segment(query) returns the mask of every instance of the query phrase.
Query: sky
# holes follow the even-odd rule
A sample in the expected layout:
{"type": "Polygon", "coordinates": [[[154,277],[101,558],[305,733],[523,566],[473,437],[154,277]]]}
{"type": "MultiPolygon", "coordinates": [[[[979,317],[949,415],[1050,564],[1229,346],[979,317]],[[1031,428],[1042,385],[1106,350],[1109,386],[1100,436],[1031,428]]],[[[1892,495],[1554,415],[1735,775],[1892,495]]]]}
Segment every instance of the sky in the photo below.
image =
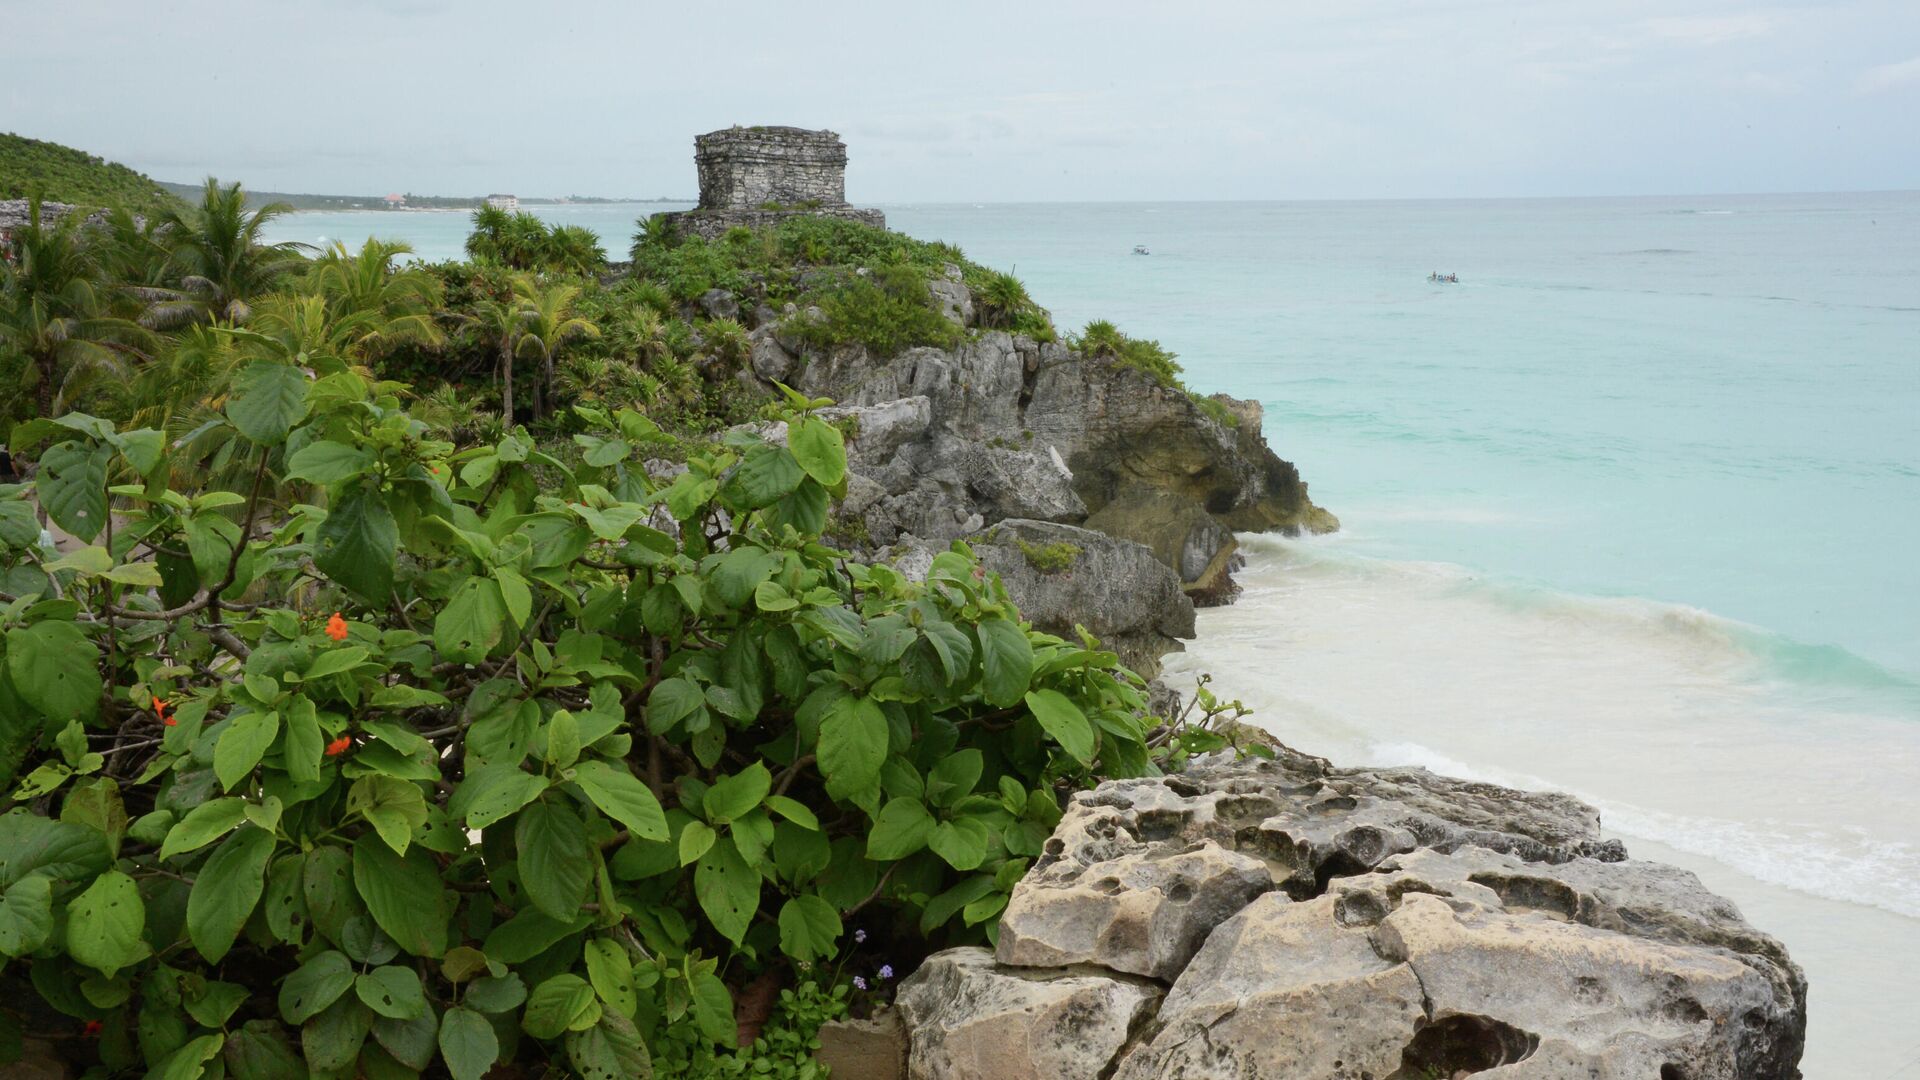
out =
{"type": "Polygon", "coordinates": [[[849,144],[848,195],[855,202],[1323,199],[1665,194],[1920,189],[1920,1],[1873,0],[1781,5],[1702,0],[1197,0],[1180,3],[973,0],[961,5],[827,0],[674,4],[643,0],[561,0],[544,4],[458,0],[0,0],[0,22],[12,44],[0,69],[0,129],[77,146],[166,180],[239,179],[254,189],[349,194],[691,195],[693,135],[738,123],[832,128],[849,144]]]}

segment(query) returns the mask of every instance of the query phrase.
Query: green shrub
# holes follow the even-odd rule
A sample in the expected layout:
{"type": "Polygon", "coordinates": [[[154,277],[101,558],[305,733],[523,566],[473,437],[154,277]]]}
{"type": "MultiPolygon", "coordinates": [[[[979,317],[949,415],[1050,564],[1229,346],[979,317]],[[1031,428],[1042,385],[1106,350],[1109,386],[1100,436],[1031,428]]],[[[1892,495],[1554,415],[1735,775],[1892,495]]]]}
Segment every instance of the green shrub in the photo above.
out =
{"type": "Polygon", "coordinates": [[[879,356],[890,356],[913,346],[951,347],[961,341],[962,331],[940,313],[927,289],[926,271],[910,263],[891,263],[875,269],[869,274],[846,274],[835,284],[809,296],[824,316],[817,320],[797,318],[792,327],[801,339],[819,347],[858,342],[879,356]]]}
{"type": "Polygon", "coordinates": [[[1079,546],[1066,541],[1045,545],[1034,545],[1016,537],[1016,543],[1029,565],[1040,572],[1048,574],[1063,572],[1071,567],[1083,551],[1079,546]]]}
{"type": "MultiPolygon", "coordinates": [[[[0,1033],[51,1032],[74,1068],[165,1075],[480,1076],[498,1061],[602,1077],[650,1075],[649,1061],[720,1060],[736,1038],[732,993],[764,976],[790,988],[845,949],[850,918],[890,939],[903,972],[928,949],[983,940],[1075,788],[1151,769],[1140,679],[1087,640],[1068,642],[1030,629],[962,544],[934,559],[925,585],[845,559],[818,539],[847,474],[842,438],[804,399],[791,399],[787,447],[739,434],[690,456],[687,471],[659,486],[638,466],[663,436],[645,416],[581,409],[566,461],[516,433],[460,450],[401,407],[400,389],[326,356],[253,360],[208,423],[234,467],[208,470],[180,441],[74,414],[17,427],[12,448],[39,459],[35,483],[0,487],[0,778],[14,805],[0,816],[0,1033]],[[35,503],[85,547],[63,556],[39,546],[35,503]]],[[[768,1050],[793,1060],[830,1003],[799,996],[770,1030],[768,1050]]]]}

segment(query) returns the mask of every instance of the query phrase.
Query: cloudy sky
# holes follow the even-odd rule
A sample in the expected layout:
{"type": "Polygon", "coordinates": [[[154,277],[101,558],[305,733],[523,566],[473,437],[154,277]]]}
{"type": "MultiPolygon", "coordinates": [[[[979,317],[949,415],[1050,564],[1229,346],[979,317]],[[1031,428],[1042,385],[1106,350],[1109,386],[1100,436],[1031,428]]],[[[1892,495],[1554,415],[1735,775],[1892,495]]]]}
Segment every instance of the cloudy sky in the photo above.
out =
{"type": "Polygon", "coordinates": [[[0,70],[0,128],[85,148],[165,179],[238,178],[254,188],[334,193],[690,194],[692,135],[732,124],[781,123],[837,129],[850,145],[849,196],[863,202],[1343,198],[1803,191],[1920,188],[1920,1],[1848,0],[1792,5],[1683,0],[1213,0],[1142,4],[1118,0],[664,3],[642,0],[0,0],[0,23],[12,45],[0,70]]]}

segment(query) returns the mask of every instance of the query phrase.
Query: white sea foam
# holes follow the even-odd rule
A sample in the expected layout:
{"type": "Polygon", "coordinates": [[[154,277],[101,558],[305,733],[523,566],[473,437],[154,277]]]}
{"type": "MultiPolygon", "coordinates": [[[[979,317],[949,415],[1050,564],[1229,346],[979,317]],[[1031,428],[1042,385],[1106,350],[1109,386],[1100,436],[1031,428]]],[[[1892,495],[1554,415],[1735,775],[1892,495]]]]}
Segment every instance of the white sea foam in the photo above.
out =
{"type": "MultiPolygon", "coordinates": [[[[1197,642],[1166,665],[1175,677],[1211,670],[1217,690],[1253,706],[1256,720],[1300,748],[1347,762],[1425,765],[1438,771],[1523,788],[1565,790],[1599,807],[1606,828],[1703,857],[1757,880],[1814,896],[1920,918],[1920,853],[1909,831],[1920,818],[1920,724],[1903,713],[1900,693],[1843,665],[1798,663],[1790,674],[1777,661],[1805,648],[1708,611],[1639,599],[1577,596],[1490,576],[1448,563],[1385,560],[1354,554],[1350,540],[1293,541],[1249,535],[1243,597],[1233,606],[1202,612],[1197,642]],[[1811,666],[1833,668],[1846,677],[1811,684],[1790,676],[1811,666]]],[[[1852,657],[1860,672],[1880,671],[1852,657]]]]}

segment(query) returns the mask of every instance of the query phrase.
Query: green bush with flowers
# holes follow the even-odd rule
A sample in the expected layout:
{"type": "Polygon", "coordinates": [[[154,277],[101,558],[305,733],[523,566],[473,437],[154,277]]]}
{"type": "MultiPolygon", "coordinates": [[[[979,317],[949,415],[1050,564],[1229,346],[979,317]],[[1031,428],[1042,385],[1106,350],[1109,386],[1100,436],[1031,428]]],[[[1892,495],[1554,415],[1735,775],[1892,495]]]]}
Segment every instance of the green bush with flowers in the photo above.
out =
{"type": "Polygon", "coordinates": [[[740,1068],[738,999],[769,998],[759,1043],[803,1055],[820,1020],[846,1011],[846,976],[992,935],[997,915],[1075,788],[1152,769],[1140,680],[1094,643],[1036,633],[961,545],[935,559],[924,583],[853,561],[819,540],[848,477],[841,433],[788,391],[782,434],[732,434],[673,469],[645,464],[662,433],[639,412],[577,409],[580,432],[564,456],[516,430],[489,444],[456,447],[404,408],[401,388],[333,355],[262,350],[237,373],[216,417],[183,439],[74,414],[16,425],[10,441],[33,479],[0,487],[0,981],[0,1061],[29,1037],[51,1040],[77,1073],[166,1077],[479,1077],[503,1063],[606,1079],[740,1068]],[[76,542],[48,544],[39,515],[76,542]]]}

